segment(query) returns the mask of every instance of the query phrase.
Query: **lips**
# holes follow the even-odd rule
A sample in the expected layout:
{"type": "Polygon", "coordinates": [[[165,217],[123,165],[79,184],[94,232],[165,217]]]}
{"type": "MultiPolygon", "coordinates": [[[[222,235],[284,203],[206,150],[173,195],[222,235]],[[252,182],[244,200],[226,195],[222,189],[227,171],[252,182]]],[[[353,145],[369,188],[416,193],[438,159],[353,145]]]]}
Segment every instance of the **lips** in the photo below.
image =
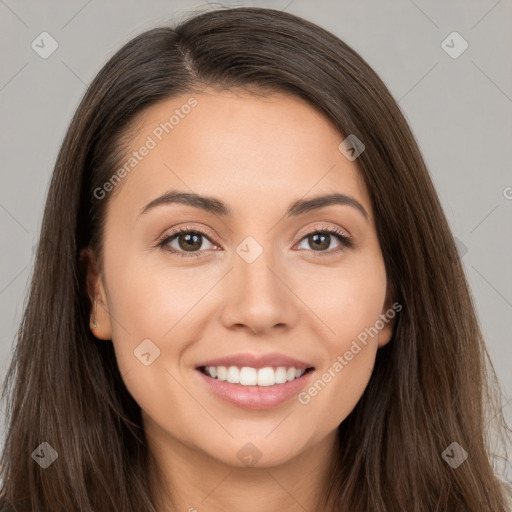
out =
{"type": "Polygon", "coordinates": [[[205,361],[196,367],[196,373],[213,395],[235,406],[246,409],[261,410],[279,406],[287,402],[299,393],[311,379],[315,368],[307,362],[278,353],[272,353],[263,355],[239,354],[205,361]],[[253,375],[248,380],[243,376],[244,372],[253,375]],[[217,375],[221,371],[227,375],[217,375]],[[241,380],[236,380],[238,374],[241,380]],[[273,376],[277,377],[272,380],[273,376]]]}
{"type": "Polygon", "coordinates": [[[278,353],[272,353],[260,355],[256,355],[248,353],[243,353],[205,361],[196,366],[197,369],[204,367],[214,367],[223,366],[228,367],[230,366],[260,368],[269,367],[293,367],[299,369],[305,370],[314,366],[304,361],[300,360],[278,353]]]}

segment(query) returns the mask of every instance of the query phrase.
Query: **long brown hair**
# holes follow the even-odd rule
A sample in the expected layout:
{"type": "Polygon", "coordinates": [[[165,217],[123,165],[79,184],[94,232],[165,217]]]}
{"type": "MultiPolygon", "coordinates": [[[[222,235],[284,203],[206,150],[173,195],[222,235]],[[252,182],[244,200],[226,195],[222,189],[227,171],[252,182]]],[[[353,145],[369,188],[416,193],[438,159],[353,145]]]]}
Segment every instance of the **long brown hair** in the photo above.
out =
{"type": "Polygon", "coordinates": [[[323,113],[339,130],[341,139],[354,133],[366,146],[357,161],[371,198],[387,275],[397,300],[402,306],[391,342],[379,350],[372,377],[359,403],[339,427],[338,451],[335,455],[323,506],[354,512],[412,511],[506,511],[504,498],[492,464],[489,425],[503,422],[498,383],[484,343],[456,245],[413,134],[388,89],[361,56],[330,32],[292,14],[264,8],[233,8],[197,14],[173,27],[151,29],[132,39],[109,60],[90,85],[73,118],[57,159],[47,198],[34,271],[12,361],[3,385],[8,423],[2,462],[2,502],[13,510],[48,511],[156,511],[148,477],[152,460],[147,448],[138,404],[130,396],[119,372],[111,343],[99,343],[89,329],[90,306],[79,251],[88,246],[101,255],[106,206],[112,194],[98,202],[93,193],[111,178],[122,159],[135,117],[149,106],[170,97],[211,87],[253,89],[267,95],[274,91],[295,94],[323,113]],[[440,455],[455,441],[468,452],[468,459],[455,470],[440,455]],[[34,450],[48,450],[47,442],[59,456],[46,470],[34,461],[34,450]]]}

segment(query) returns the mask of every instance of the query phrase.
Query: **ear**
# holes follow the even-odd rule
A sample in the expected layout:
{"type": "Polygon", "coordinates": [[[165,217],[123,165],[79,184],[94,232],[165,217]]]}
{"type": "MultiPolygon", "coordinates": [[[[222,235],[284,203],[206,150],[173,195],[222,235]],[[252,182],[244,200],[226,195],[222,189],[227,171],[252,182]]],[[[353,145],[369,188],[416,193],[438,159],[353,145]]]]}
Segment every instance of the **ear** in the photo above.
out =
{"type": "Polygon", "coordinates": [[[398,313],[403,307],[397,302],[393,302],[392,298],[395,294],[393,285],[388,287],[384,306],[380,316],[380,319],[385,326],[379,330],[378,341],[378,349],[384,346],[391,340],[398,313]]]}
{"type": "Polygon", "coordinates": [[[97,261],[95,253],[89,246],[80,251],[80,267],[84,270],[86,277],[86,284],[87,292],[92,304],[89,323],[91,330],[96,337],[103,340],[111,340],[112,336],[110,316],[107,297],[104,285],[97,261]],[[93,322],[95,318],[97,327],[93,327],[93,322]]]}

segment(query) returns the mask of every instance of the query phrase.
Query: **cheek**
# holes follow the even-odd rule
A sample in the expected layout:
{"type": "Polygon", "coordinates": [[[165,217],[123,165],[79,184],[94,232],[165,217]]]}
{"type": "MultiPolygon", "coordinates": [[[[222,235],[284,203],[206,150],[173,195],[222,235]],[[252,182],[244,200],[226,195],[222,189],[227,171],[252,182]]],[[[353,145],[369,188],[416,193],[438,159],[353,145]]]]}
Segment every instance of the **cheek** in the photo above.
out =
{"type": "Polygon", "coordinates": [[[300,403],[315,410],[314,416],[320,415],[332,428],[342,422],[356,405],[365,390],[372,373],[378,346],[379,316],[383,311],[386,292],[386,277],[384,264],[379,258],[370,258],[366,261],[359,261],[357,265],[346,267],[335,273],[331,273],[328,279],[321,281],[322,287],[309,294],[309,305],[329,328],[329,334],[324,336],[322,348],[326,352],[325,363],[319,370],[317,378],[299,399],[300,403]]]}
{"type": "Polygon", "coordinates": [[[135,259],[126,258],[122,263],[111,269],[110,273],[112,285],[110,299],[114,305],[112,327],[114,348],[118,365],[126,387],[133,398],[150,418],[165,418],[170,422],[168,404],[180,404],[180,415],[184,422],[193,422],[198,410],[187,402],[187,395],[180,384],[181,378],[178,367],[182,354],[190,343],[190,338],[187,334],[192,319],[196,310],[194,306],[213,284],[208,287],[207,283],[194,277],[192,272],[176,271],[141,263],[135,259]]]}
{"type": "Polygon", "coordinates": [[[321,269],[314,274],[310,272],[311,278],[300,283],[297,279],[296,287],[299,296],[304,298],[304,302],[322,321],[328,329],[328,335],[323,337],[324,346],[328,348],[331,358],[349,349],[351,342],[377,322],[383,310],[386,293],[386,274],[384,264],[379,252],[367,251],[352,255],[337,268],[321,269]]]}
{"type": "Polygon", "coordinates": [[[378,346],[378,330],[374,329],[382,309],[385,293],[379,286],[367,287],[356,286],[356,281],[349,286],[346,280],[344,292],[336,296],[335,307],[324,319],[335,333],[324,338],[322,347],[325,352],[324,364],[318,370],[316,377],[297,398],[300,405],[311,412],[303,418],[312,430],[315,424],[321,424],[323,433],[329,432],[345,420],[361,398],[369,382],[373,369],[378,346]]]}
{"type": "Polygon", "coordinates": [[[338,427],[349,415],[357,404],[364,392],[370,379],[375,359],[376,345],[366,345],[357,342],[344,347],[348,349],[336,356],[328,366],[322,369],[311,383],[298,397],[299,407],[303,407],[303,428],[315,429],[315,425],[322,425],[320,436],[338,427]]]}
{"type": "Polygon", "coordinates": [[[127,329],[122,329],[114,323],[113,328],[120,339],[126,337],[126,331],[130,332],[132,338],[153,338],[161,343],[176,336],[176,331],[189,322],[197,303],[215,283],[218,277],[203,272],[199,277],[197,269],[191,267],[178,269],[165,265],[165,260],[155,263],[149,263],[141,257],[126,260],[111,271],[112,292],[111,296],[115,317],[127,329]]]}
{"type": "MultiPolygon", "coordinates": [[[[107,268],[109,279],[109,304],[111,315],[112,338],[120,370],[125,373],[129,370],[141,367],[148,369],[156,367],[167,367],[170,360],[176,361],[183,349],[179,340],[187,338],[178,334],[183,331],[191,310],[202,294],[206,293],[200,283],[195,283],[200,289],[190,286],[191,274],[174,272],[151,265],[135,254],[133,257],[128,256],[107,268]],[[138,358],[139,353],[150,353],[149,359],[155,362],[146,368],[138,358]]],[[[147,378],[152,379],[151,372],[146,372],[147,378]]],[[[128,249],[125,254],[130,254],[128,249]]]]}

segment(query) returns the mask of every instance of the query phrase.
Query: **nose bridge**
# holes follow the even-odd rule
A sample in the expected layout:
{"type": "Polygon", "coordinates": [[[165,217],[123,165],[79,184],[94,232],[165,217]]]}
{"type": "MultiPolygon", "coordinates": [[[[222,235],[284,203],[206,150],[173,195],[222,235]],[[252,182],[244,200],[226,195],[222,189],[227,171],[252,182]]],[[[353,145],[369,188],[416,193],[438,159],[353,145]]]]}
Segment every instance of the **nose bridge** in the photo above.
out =
{"type": "Polygon", "coordinates": [[[253,330],[263,330],[278,324],[289,324],[293,322],[293,295],[284,284],[286,277],[282,272],[277,252],[270,246],[272,237],[266,237],[264,241],[261,234],[262,243],[252,236],[246,237],[235,249],[233,270],[230,274],[230,291],[223,310],[223,320],[228,324],[245,324],[253,330]]]}
{"type": "Polygon", "coordinates": [[[280,294],[278,280],[275,275],[275,268],[279,266],[276,257],[276,252],[271,245],[271,237],[265,237],[264,240],[261,234],[259,238],[261,242],[252,236],[247,236],[237,247],[234,267],[234,278],[239,281],[238,285],[245,289],[245,295],[258,296],[260,300],[270,300],[280,294]]]}

